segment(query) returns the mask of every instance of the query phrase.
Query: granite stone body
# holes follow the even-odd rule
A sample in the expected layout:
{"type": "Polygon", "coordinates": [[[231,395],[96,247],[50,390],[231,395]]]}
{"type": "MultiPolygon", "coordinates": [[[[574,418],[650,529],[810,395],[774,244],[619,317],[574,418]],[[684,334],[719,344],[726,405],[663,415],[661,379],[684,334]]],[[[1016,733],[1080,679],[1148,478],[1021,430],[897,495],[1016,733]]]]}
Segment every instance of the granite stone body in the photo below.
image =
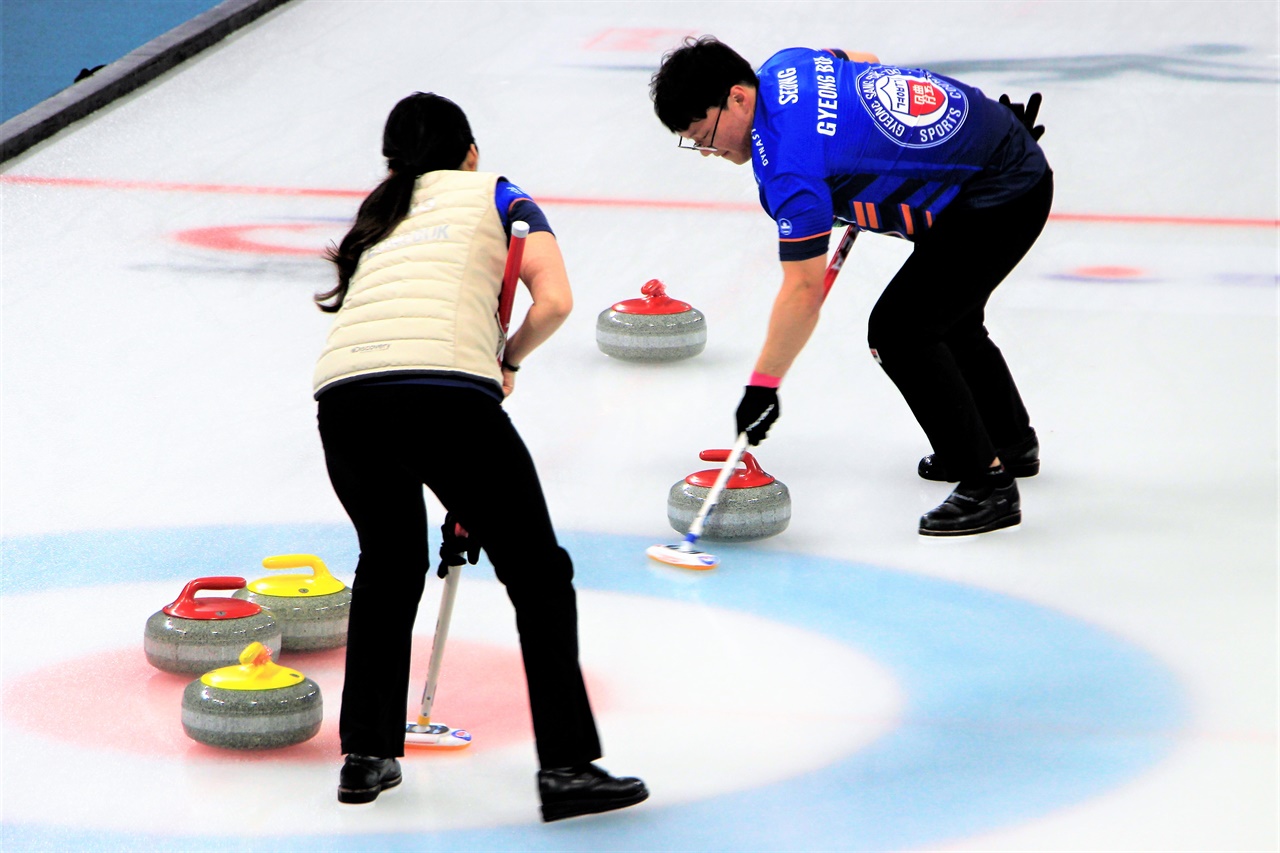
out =
{"type": "MultiPolygon", "coordinates": [[[[780,533],[788,527],[791,517],[791,501],[788,488],[782,482],[776,481],[766,486],[740,489],[725,489],[706,520],[702,537],[710,540],[727,541],[746,541],[766,538],[780,533]]],[[[672,486],[668,497],[668,519],[673,528],[682,533],[687,532],[708,493],[708,488],[691,485],[682,480],[672,486]]]]}
{"type": "Polygon", "coordinates": [[[707,338],[705,318],[696,308],[676,314],[658,315],[626,314],[608,308],[598,316],[596,331],[597,344],[600,350],[611,357],[634,361],[673,361],[695,356],[705,349],[707,338]]]}
{"type": "Polygon", "coordinates": [[[619,302],[599,314],[596,326],[596,340],[601,351],[612,357],[624,360],[658,362],[685,359],[701,353],[705,349],[707,338],[706,320],[703,314],[686,303],[667,297],[662,283],[654,279],[642,287],[643,298],[619,302]]]}
{"type": "Polygon", "coordinates": [[[252,616],[223,620],[203,620],[174,617],[159,611],[148,619],[144,634],[144,651],[148,661],[157,668],[171,673],[187,675],[203,673],[216,668],[236,663],[242,650],[251,642],[260,642],[277,655],[282,649],[282,631],[275,619],[266,610],[252,616]]]}
{"type": "MultiPolygon", "coordinates": [[[[751,453],[744,453],[742,459],[746,467],[735,469],[705,521],[702,536],[708,540],[729,541],[743,541],[767,538],[786,530],[791,518],[791,498],[787,486],[762,470],[751,453]]],[[[672,485],[668,493],[667,512],[670,525],[680,533],[687,533],[702,507],[719,470],[708,470],[694,473],[672,485]]],[[[724,462],[728,457],[728,450],[708,450],[699,455],[703,460],[724,462]]]]}
{"type": "Polygon", "coordinates": [[[345,588],[335,593],[313,596],[280,596],[258,593],[246,588],[233,593],[233,597],[253,602],[259,605],[277,621],[282,631],[282,648],[286,651],[310,651],[338,648],[346,645],[351,598],[351,591],[345,588]]]}
{"type": "Polygon", "coordinates": [[[315,736],[320,729],[323,713],[322,697],[318,685],[309,678],[295,685],[261,690],[235,690],[209,686],[197,678],[185,688],[182,703],[182,725],[187,735],[198,742],[215,747],[245,750],[279,748],[303,742],[315,736]]]}
{"type": "Polygon", "coordinates": [[[149,618],[144,629],[144,652],[149,662],[158,669],[177,674],[196,674],[236,663],[243,650],[251,643],[259,642],[273,653],[279,653],[282,641],[282,632],[275,619],[257,604],[225,597],[197,597],[198,592],[210,590],[235,590],[245,587],[244,578],[231,576],[198,577],[186,584],[177,598],[149,618]]]}

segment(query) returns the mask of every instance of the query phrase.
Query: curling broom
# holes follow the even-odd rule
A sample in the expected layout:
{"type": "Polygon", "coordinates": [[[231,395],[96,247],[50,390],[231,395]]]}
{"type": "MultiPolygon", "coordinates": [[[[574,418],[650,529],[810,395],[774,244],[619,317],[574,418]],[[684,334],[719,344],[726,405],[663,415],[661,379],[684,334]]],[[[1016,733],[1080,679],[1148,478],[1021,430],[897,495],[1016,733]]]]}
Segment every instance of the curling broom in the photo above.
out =
{"type": "MultiPolygon", "coordinates": [[[[696,570],[707,570],[715,567],[720,562],[716,556],[693,547],[702,534],[705,522],[746,449],[748,442],[748,435],[744,432],[739,434],[730,453],[701,506],[683,541],[674,545],[654,545],[645,550],[650,558],[665,564],[696,570]]],[[[856,239],[857,231],[851,227],[846,227],[839,244],[825,271],[823,298],[829,293],[856,239]]]]}
{"type": "MultiPolygon", "coordinates": [[[[462,560],[458,565],[449,567],[442,561],[439,571],[444,572],[445,583],[428,668],[428,675],[417,720],[406,723],[405,747],[440,749],[461,749],[471,744],[472,735],[467,731],[431,722],[431,713],[438,684],[443,655],[461,571],[462,560]]],[[[524,242],[529,233],[529,225],[518,220],[511,225],[511,235],[499,299],[498,318],[504,337],[508,328],[523,254],[524,242]]],[[[459,525],[454,532],[463,533],[459,525]]]]}
{"type": "Polygon", "coordinates": [[[704,570],[713,568],[720,562],[714,555],[694,549],[694,545],[702,534],[707,517],[718,500],[728,480],[746,449],[748,442],[747,432],[742,432],[738,437],[725,462],[693,521],[683,541],[675,545],[654,545],[645,550],[650,558],[662,563],[689,569],[704,570]]]}
{"type": "Polygon", "coordinates": [[[442,561],[440,570],[446,572],[445,580],[428,669],[428,675],[417,720],[406,724],[405,746],[417,748],[450,749],[461,749],[470,745],[472,737],[467,731],[431,722],[432,709],[438,685],[444,650],[461,572],[461,565],[448,566],[442,561]]]}

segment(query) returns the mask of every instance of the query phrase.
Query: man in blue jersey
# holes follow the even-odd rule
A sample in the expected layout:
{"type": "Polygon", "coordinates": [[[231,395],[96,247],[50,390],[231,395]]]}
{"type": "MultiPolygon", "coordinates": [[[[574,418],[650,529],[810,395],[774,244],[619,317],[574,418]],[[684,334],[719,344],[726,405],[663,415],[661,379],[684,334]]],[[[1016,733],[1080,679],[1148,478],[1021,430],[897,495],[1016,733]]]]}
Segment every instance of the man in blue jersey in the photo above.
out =
{"type": "Polygon", "coordinates": [[[926,479],[959,483],[944,503],[920,517],[919,533],[936,537],[975,534],[1020,524],[1020,500],[1015,479],[1039,471],[1039,442],[1005,361],[984,327],[987,298],[1037,239],[1048,216],[1053,193],[1052,174],[1037,141],[1044,128],[1033,126],[1040,96],[1034,94],[1026,106],[991,100],[977,89],[926,70],[883,65],[873,55],[794,47],[777,53],[757,71],[730,47],[707,35],[667,54],[650,84],[656,115],[687,147],[740,165],[751,162],[763,208],[777,223],[783,282],[772,309],[766,339],[736,414],[737,427],[757,445],[779,415],[778,386],[811,335],[823,301],[827,250],[834,223],[911,240],[915,249],[885,289],[869,317],[868,340],[871,353],[903,395],[935,451],[921,460],[917,472],[926,479]]]}

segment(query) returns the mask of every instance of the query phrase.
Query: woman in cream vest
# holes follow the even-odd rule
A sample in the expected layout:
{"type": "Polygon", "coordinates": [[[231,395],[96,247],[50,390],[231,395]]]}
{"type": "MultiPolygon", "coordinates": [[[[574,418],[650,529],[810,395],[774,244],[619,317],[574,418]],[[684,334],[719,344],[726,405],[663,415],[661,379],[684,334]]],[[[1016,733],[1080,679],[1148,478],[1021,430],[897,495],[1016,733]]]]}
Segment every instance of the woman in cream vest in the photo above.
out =
{"type": "Polygon", "coordinates": [[[572,297],[562,257],[543,213],[528,195],[497,174],[477,172],[478,154],[465,114],[452,102],[435,94],[415,93],[396,105],[386,122],[383,144],[389,175],[363,202],[350,232],[329,255],[338,270],[338,285],[315,300],[335,318],[314,375],[319,427],[331,482],[358,533],[360,555],[353,585],[340,728],[345,763],[340,774],[339,801],[364,804],[401,781],[413,624],[431,562],[423,484],[447,507],[441,556],[467,549],[473,563],[482,545],[515,608],[540,767],[538,779],[544,821],[613,809],[641,802],[649,794],[639,778],[615,778],[593,764],[602,753],[578,661],[577,617],[572,562],[557,542],[533,462],[502,406],[526,357],[557,330],[571,309],[572,297]],[[504,341],[497,311],[511,221],[530,224],[520,275],[533,299],[518,330],[504,341]],[[455,522],[470,535],[460,541],[455,522]]]}

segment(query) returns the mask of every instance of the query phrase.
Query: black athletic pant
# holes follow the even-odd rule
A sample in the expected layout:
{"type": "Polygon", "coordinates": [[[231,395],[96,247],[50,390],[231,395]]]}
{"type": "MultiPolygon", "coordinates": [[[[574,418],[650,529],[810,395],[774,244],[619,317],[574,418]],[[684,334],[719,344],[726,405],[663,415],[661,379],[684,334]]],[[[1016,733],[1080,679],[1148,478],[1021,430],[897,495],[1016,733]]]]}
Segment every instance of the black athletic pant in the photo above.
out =
{"type": "Polygon", "coordinates": [[[941,460],[952,474],[966,480],[984,473],[999,449],[1027,438],[1032,432],[1029,417],[1002,354],[988,336],[983,311],[992,292],[1022,258],[1041,233],[1051,207],[1053,191],[1052,171],[1048,171],[1034,189],[1011,201],[991,208],[943,210],[932,229],[917,240],[913,252],[883,292],[870,315],[867,341],[884,370],[899,389],[941,460]]]}
{"type": "Polygon", "coordinates": [[[358,534],[360,555],[353,585],[340,723],[342,751],[384,757],[403,756],[410,669],[411,635],[426,578],[433,565],[422,486],[426,485],[482,544],[515,609],[539,760],[542,768],[579,765],[600,758],[601,750],[578,659],[576,599],[570,557],[557,543],[534,464],[503,407],[480,390],[429,385],[356,385],[327,390],[319,399],[318,418],[330,479],[358,534]]]}

